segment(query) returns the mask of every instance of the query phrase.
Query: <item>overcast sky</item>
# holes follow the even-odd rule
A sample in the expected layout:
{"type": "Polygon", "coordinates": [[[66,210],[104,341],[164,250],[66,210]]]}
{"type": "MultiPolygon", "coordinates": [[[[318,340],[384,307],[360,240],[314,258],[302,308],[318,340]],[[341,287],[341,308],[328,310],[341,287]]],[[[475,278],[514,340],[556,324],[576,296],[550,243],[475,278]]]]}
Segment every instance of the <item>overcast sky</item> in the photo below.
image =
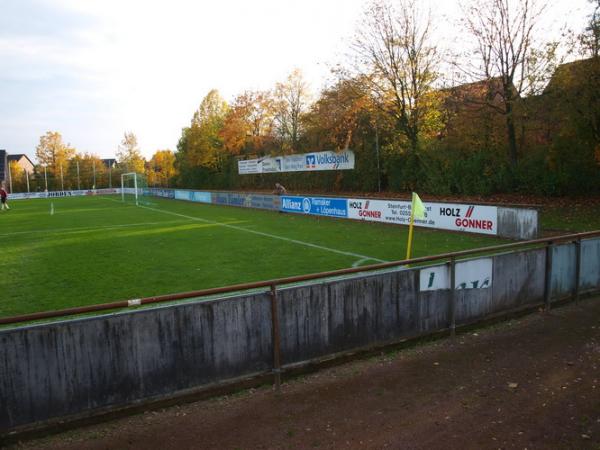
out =
{"type": "MultiPolygon", "coordinates": [[[[79,151],[91,152],[103,157],[112,157],[125,131],[134,131],[144,155],[148,157],[158,149],[175,149],[183,127],[188,125],[194,111],[210,89],[217,88],[228,101],[245,89],[268,89],[284,79],[296,66],[303,71],[315,94],[328,81],[330,65],[342,59],[365,4],[365,0],[223,0],[219,1],[185,0],[0,0],[0,147],[11,153],[25,153],[32,157],[40,136],[47,131],[57,131],[79,151]]],[[[548,10],[547,28],[556,30],[565,23],[580,31],[591,8],[585,0],[555,0],[548,10]]],[[[429,0],[436,17],[436,31],[442,36],[452,36],[455,29],[451,18],[458,16],[457,0],[429,0]]]]}

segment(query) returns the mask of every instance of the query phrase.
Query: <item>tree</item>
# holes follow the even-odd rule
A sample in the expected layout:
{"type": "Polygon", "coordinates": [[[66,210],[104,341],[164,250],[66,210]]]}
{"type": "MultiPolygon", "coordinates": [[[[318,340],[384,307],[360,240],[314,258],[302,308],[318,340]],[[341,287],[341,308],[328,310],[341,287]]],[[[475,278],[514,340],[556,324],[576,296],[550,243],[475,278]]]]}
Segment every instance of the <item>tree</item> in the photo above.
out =
{"type": "Polygon", "coordinates": [[[318,100],[314,103],[304,119],[305,128],[305,140],[310,148],[337,151],[348,149],[354,151],[356,158],[356,168],[352,171],[340,171],[335,174],[333,189],[381,190],[382,175],[380,161],[380,138],[389,139],[390,118],[382,115],[380,110],[374,107],[374,102],[367,85],[359,79],[342,80],[322,91],[318,100]]]}
{"type": "Polygon", "coordinates": [[[439,76],[438,72],[439,56],[435,46],[431,44],[431,15],[423,13],[418,7],[416,0],[400,0],[396,8],[387,0],[376,0],[368,6],[365,16],[358,30],[352,46],[354,57],[353,69],[363,83],[367,83],[380,109],[394,118],[396,130],[407,140],[409,149],[414,155],[418,151],[423,134],[429,132],[432,124],[430,120],[434,115],[439,103],[434,87],[439,76]]]}
{"type": "Polygon", "coordinates": [[[593,57],[594,58],[598,58],[600,54],[600,0],[589,0],[589,3],[593,5],[594,10],[590,16],[588,23],[584,31],[579,35],[579,39],[584,55],[593,57]]]}
{"type": "Polygon", "coordinates": [[[586,59],[561,66],[555,75],[556,83],[549,85],[550,92],[554,97],[554,101],[568,114],[575,119],[577,126],[577,136],[581,138],[590,137],[593,146],[596,163],[600,166],[600,15],[600,0],[588,0],[594,9],[589,17],[588,22],[584,30],[577,36],[580,54],[586,59]]]}
{"type": "Polygon", "coordinates": [[[68,169],[69,161],[75,154],[76,150],[69,145],[71,144],[65,144],[60,133],[48,131],[45,135],[40,137],[40,141],[36,149],[36,158],[41,165],[46,166],[49,172],[56,177],[60,175],[61,167],[64,172],[68,169]]]}
{"type": "Polygon", "coordinates": [[[209,176],[220,169],[224,160],[223,139],[221,135],[225,118],[229,109],[227,104],[222,98],[217,90],[211,90],[203,99],[198,109],[194,114],[189,127],[183,128],[182,133],[177,145],[177,152],[175,156],[175,167],[178,171],[177,184],[184,186],[198,186],[205,182],[209,176]]]}
{"type": "Polygon", "coordinates": [[[9,169],[9,183],[8,187],[12,189],[12,192],[26,192],[28,186],[27,181],[28,173],[23,169],[19,165],[17,161],[10,161],[8,169],[9,169]]]}
{"type": "Polygon", "coordinates": [[[320,97],[312,106],[305,119],[306,127],[306,133],[312,146],[319,148],[337,150],[349,148],[361,117],[370,115],[372,102],[368,91],[359,80],[340,80],[339,82],[323,91],[320,97]]]}
{"type": "Polygon", "coordinates": [[[174,178],[177,174],[175,167],[175,154],[170,150],[157,150],[150,160],[147,169],[148,183],[153,186],[168,187],[170,180],[174,178]]]}
{"type": "Polygon", "coordinates": [[[219,167],[221,161],[223,144],[220,134],[223,127],[225,117],[228,111],[228,105],[222,98],[217,90],[213,89],[203,99],[198,109],[194,114],[190,127],[183,132],[186,133],[186,154],[190,164],[215,169],[219,167]]]}
{"type": "Polygon", "coordinates": [[[246,91],[236,97],[225,118],[221,135],[224,147],[229,153],[238,155],[243,149],[249,149],[254,152],[261,152],[266,141],[271,140],[273,132],[275,104],[271,93],[264,91],[246,91]]]}
{"type": "Polygon", "coordinates": [[[275,99],[275,116],[276,131],[284,150],[294,152],[298,151],[298,146],[302,130],[301,122],[302,114],[305,113],[309,105],[310,97],[308,86],[303,77],[302,73],[299,69],[295,69],[287,78],[286,81],[282,82],[276,84],[274,95],[275,99]]]}
{"type": "Polygon", "coordinates": [[[516,127],[516,110],[522,95],[533,93],[547,80],[556,66],[556,43],[538,44],[535,40],[535,32],[545,5],[536,0],[473,0],[465,6],[464,22],[465,28],[474,41],[474,47],[471,52],[478,64],[466,70],[475,81],[485,80],[488,84],[488,93],[486,105],[501,114],[504,118],[508,147],[509,160],[512,166],[516,166],[518,159],[518,149],[516,127]]]}
{"type": "Polygon", "coordinates": [[[137,138],[133,132],[125,132],[122,140],[118,148],[116,155],[119,163],[126,171],[130,172],[143,173],[145,166],[145,160],[143,157],[139,148],[137,138]]]}

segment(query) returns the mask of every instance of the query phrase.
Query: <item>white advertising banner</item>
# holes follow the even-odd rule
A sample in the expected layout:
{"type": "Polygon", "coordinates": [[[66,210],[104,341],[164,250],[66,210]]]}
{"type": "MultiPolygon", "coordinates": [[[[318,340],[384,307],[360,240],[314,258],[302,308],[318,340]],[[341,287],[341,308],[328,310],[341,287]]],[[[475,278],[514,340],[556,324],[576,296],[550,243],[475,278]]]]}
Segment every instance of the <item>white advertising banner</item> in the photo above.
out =
{"type": "Polygon", "coordinates": [[[58,198],[62,197],[85,196],[115,194],[120,193],[120,189],[116,188],[103,188],[105,189],[89,190],[80,190],[58,191],[51,191],[47,192],[45,191],[25,193],[15,193],[9,194],[9,200],[29,199],[38,198],[58,198]]]}
{"type": "Polygon", "coordinates": [[[449,289],[450,281],[449,269],[447,265],[441,266],[433,266],[420,270],[420,291],[426,291],[444,289],[449,289]]]}
{"type": "Polygon", "coordinates": [[[266,157],[258,159],[246,160],[238,161],[238,174],[244,174],[270,173],[281,172],[296,172],[311,171],[334,170],[350,170],[355,168],[355,156],[353,150],[345,150],[340,152],[336,152],[330,151],[272,157],[266,157]]]}
{"type": "MultiPolygon", "coordinates": [[[[485,258],[483,259],[471,260],[456,263],[455,270],[455,289],[480,289],[492,287],[493,262],[492,258],[485,258]]],[[[443,265],[439,266],[433,266],[420,270],[420,291],[426,291],[450,288],[450,274],[448,265],[443,265]]]]}
{"type": "Polygon", "coordinates": [[[34,198],[46,198],[48,193],[44,192],[32,192],[30,193],[9,193],[8,196],[9,200],[29,199],[34,198]]]}
{"type": "MultiPolygon", "coordinates": [[[[496,235],[498,219],[497,207],[493,206],[470,205],[466,204],[424,203],[426,208],[426,218],[422,220],[416,219],[414,223],[418,226],[431,228],[496,235]]],[[[410,221],[411,201],[348,199],[348,217],[355,219],[408,225],[410,221]]]]}
{"type": "Polygon", "coordinates": [[[238,174],[255,174],[260,173],[259,168],[258,159],[253,159],[251,160],[242,160],[238,161],[238,174]]]}

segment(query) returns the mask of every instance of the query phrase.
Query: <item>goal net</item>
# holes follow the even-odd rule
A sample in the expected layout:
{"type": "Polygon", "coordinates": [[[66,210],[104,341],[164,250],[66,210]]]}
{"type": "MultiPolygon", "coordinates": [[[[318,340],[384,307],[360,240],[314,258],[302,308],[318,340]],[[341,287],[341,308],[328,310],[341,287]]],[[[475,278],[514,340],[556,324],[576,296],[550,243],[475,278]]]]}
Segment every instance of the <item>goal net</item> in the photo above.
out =
{"type": "Polygon", "coordinates": [[[148,204],[147,198],[148,192],[148,185],[145,176],[138,173],[133,172],[129,173],[121,174],[121,191],[122,201],[125,203],[131,203],[137,205],[141,205],[148,204]]]}

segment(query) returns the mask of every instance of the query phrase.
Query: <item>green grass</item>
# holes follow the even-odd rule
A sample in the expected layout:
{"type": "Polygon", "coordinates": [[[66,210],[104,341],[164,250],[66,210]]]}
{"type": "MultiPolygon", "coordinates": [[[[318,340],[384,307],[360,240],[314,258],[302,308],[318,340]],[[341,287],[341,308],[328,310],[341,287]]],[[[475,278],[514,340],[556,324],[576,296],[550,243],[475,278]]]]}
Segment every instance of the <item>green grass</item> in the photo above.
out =
{"type": "MultiPolygon", "coordinates": [[[[0,212],[0,244],[3,252],[0,261],[0,316],[6,316],[178,292],[338,269],[384,261],[400,260],[406,256],[407,227],[354,221],[317,218],[297,215],[152,198],[152,207],[146,208],[120,203],[117,197],[81,197],[72,198],[13,201],[11,212],[0,212]],[[49,214],[53,202],[55,214],[49,214]]],[[[484,247],[503,242],[498,239],[482,236],[416,229],[413,256],[431,255],[468,248],[484,247]]]]}
{"type": "Polygon", "coordinates": [[[593,199],[589,199],[585,201],[572,202],[564,201],[553,204],[545,205],[540,213],[542,230],[545,232],[554,232],[558,231],[566,233],[571,232],[580,232],[600,230],[600,201],[593,199]]]}

